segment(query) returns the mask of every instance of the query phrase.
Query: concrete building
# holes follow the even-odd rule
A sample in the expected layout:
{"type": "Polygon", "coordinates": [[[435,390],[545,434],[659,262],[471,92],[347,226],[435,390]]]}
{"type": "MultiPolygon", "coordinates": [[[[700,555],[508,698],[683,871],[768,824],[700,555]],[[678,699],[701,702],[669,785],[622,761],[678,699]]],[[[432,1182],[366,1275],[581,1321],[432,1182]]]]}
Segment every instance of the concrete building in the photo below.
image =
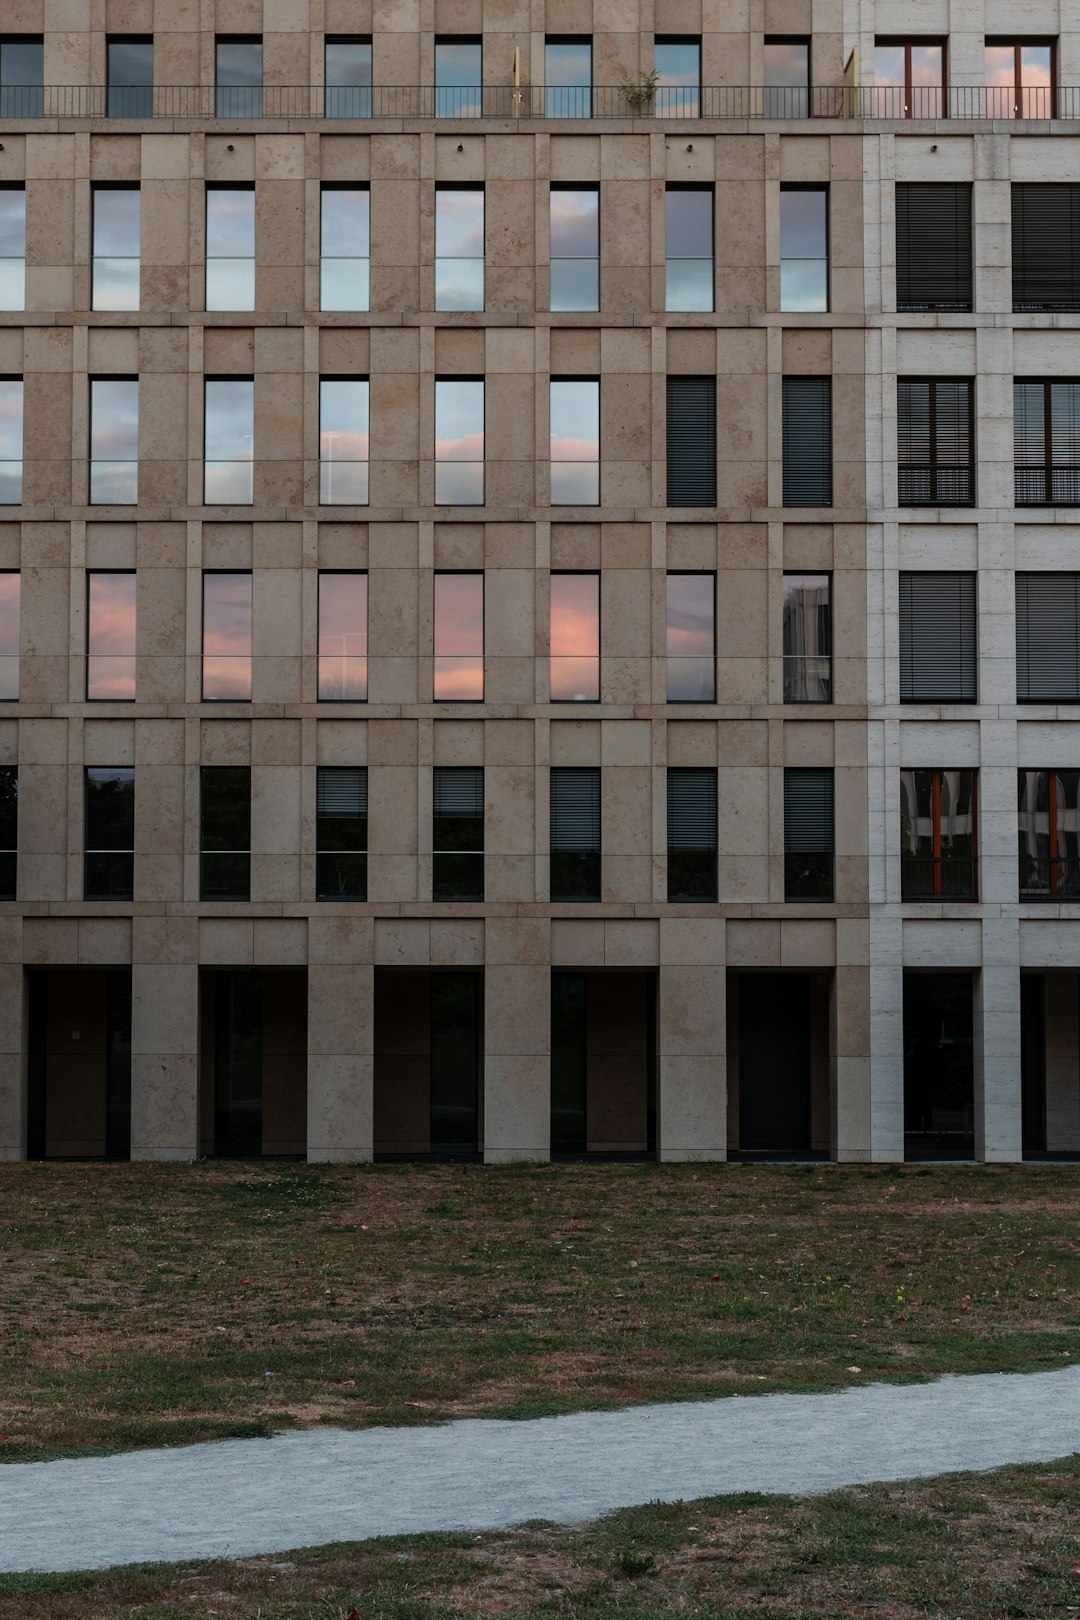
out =
{"type": "Polygon", "coordinates": [[[6,0],[0,60],[0,1155],[292,1155],[337,1162],[391,1155],[825,1157],[848,1161],[1080,1155],[1080,29],[1055,0],[959,7],[948,0],[766,0],[746,10],[711,0],[6,0]]]}

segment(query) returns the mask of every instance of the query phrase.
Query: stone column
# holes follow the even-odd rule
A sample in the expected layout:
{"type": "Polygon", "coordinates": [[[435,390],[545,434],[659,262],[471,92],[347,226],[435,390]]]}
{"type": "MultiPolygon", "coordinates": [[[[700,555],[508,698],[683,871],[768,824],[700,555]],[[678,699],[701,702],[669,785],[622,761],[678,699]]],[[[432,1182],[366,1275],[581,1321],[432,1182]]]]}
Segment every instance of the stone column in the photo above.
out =
{"type": "Polygon", "coordinates": [[[550,924],[547,918],[488,918],[485,925],[484,1028],[484,1155],[486,1163],[506,1163],[524,1160],[543,1162],[550,1157],[550,924]]]}
{"type": "Polygon", "coordinates": [[[975,1158],[985,1162],[1010,1162],[1022,1159],[1019,926],[1015,916],[983,919],[983,966],[975,978],[974,1013],[975,1118],[975,1158]]]}
{"type": "Polygon", "coordinates": [[[870,1157],[873,1162],[902,1162],[904,1157],[903,987],[904,983],[902,921],[899,916],[887,918],[879,915],[872,918],[870,929],[870,1090],[869,1135],[870,1157]]]}
{"type": "Polygon", "coordinates": [[[707,1161],[727,1158],[726,1007],[725,924],[723,918],[661,920],[658,1031],[657,1128],[659,1158],[664,1161],[707,1161]]]}
{"type": "Polygon", "coordinates": [[[198,1155],[198,1004],[197,919],[133,918],[131,1069],[131,1157],[133,1161],[190,1160],[198,1155]]]}
{"type": "Polygon", "coordinates": [[[370,918],[312,918],[309,923],[307,1117],[307,1157],[309,1162],[340,1163],[371,1162],[373,1155],[374,980],[373,955],[373,924],[370,918]]]}
{"type": "Polygon", "coordinates": [[[832,1137],[837,1162],[868,1162],[871,1156],[870,975],[867,959],[869,929],[867,922],[840,920],[837,924],[837,961],[834,984],[831,1050],[834,1068],[834,1115],[832,1137]]]}
{"type": "Polygon", "coordinates": [[[8,917],[0,920],[0,1161],[22,1159],[26,1150],[26,1091],[24,1045],[25,1020],[24,999],[24,972],[21,961],[22,921],[20,917],[8,917]]]}

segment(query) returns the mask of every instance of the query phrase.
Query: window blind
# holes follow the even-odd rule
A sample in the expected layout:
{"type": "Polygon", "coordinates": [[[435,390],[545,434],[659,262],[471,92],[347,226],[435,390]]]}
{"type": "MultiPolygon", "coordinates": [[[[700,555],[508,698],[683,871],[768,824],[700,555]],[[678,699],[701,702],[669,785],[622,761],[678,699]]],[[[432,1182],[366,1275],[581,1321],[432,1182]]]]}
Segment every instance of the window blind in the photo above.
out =
{"type": "Polygon", "coordinates": [[[320,768],[317,773],[317,817],[367,818],[367,771],[365,767],[351,768],[320,768]]]}
{"type": "Polygon", "coordinates": [[[553,767],[550,772],[550,849],[556,852],[596,851],[600,849],[600,769],[595,767],[553,767]]]}
{"type": "Polygon", "coordinates": [[[1080,702],[1080,574],[1040,572],[1016,574],[1016,648],[1018,701],[1080,702]]]}
{"type": "Polygon", "coordinates": [[[783,378],[783,506],[827,507],[832,505],[832,455],[831,378],[822,375],[783,378]]]}
{"type": "Polygon", "coordinates": [[[789,768],[784,771],[784,853],[800,853],[831,852],[834,847],[834,777],[832,768],[789,768]]]}
{"type": "Polygon", "coordinates": [[[974,502],[974,455],[973,386],[970,379],[902,379],[898,379],[898,499],[904,505],[932,504],[963,505],[974,502]]]}
{"type": "Polygon", "coordinates": [[[483,768],[442,767],[435,769],[433,813],[436,818],[482,818],[484,813],[484,797],[483,768]]]}
{"type": "Polygon", "coordinates": [[[896,297],[898,310],[971,310],[972,304],[972,189],[970,184],[898,184],[895,193],[896,237],[896,297]]]}
{"type": "Polygon", "coordinates": [[[716,378],[709,376],[680,376],[667,378],[667,505],[672,506],[714,506],[716,502],[716,378]]]}
{"type": "Polygon", "coordinates": [[[977,673],[976,610],[976,577],[974,573],[934,572],[930,573],[901,573],[899,583],[900,647],[900,701],[975,701],[977,673]]]}
{"type": "Polygon", "coordinates": [[[667,771],[667,845],[669,850],[714,851],[717,847],[717,774],[714,768],[672,768],[667,771]]]}
{"type": "Polygon", "coordinates": [[[1011,186],[1012,216],[1012,286],[1013,308],[1017,311],[1080,309],[1080,185],[1072,183],[1018,183],[1011,186]]]}

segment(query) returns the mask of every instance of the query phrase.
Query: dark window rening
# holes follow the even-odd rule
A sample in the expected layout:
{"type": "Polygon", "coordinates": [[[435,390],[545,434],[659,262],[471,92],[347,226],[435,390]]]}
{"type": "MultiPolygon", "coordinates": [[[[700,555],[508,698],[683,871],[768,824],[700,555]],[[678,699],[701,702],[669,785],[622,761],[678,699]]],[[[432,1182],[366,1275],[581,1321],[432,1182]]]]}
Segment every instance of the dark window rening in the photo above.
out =
{"type": "Polygon", "coordinates": [[[1012,185],[1012,295],[1014,311],[1080,311],[1080,183],[1018,183],[1012,185]]]}
{"type": "Polygon", "coordinates": [[[943,572],[901,573],[899,580],[900,650],[900,695],[903,702],[975,702],[977,694],[977,633],[975,573],[943,572]]]}
{"type": "Polygon", "coordinates": [[[433,815],[433,899],[445,901],[481,901],[484,893],[484,773],[482,768],[437,767],[434,772],[433,815]]]}
{"type": "Polygon", "coordinates": [[[1080,573],[1036,572],[1015,575],[1016,624],[1017,697],[1020,702],[1080,702],[1080,573]]]}
{"type": "Polygon", "coordinates": [[[913,769],[900,772],[901,868],[901,896],[903,900],[940,899],[973,900],[977,898],[977,772],[965,769],[913,769]]]}
{"type": "Polygon", "coordinates": [[[44,49],[42,36],[27,35],[0,36],[0,117],[18,119],[44,116],[44,49]]]}
{"type": "Polygon", "coordinates": [[[712,768],[678,768],[667,770],[667,826],[668,902],[697,901],[715,901],[717,897],[717,771],[712,768]]]}
{"type": "Polygon", "coordinates": [[[970,184],[933,183],[929,184],[900,183],[896,185],[895,203],[896,225],[896,298],[898,310],[970,310],[972,306],[972,189],[970,184]]]}
{"type": "Polygon", "coordinates": [[[974,391],[971,379],[898,379],[898,500],[901,505],[973,505],[975,493],[974,425],[973,412],[974,391]]]}
{"type": "Polygon", "coordinates": [[[1017,505],[1080,505],[1080,381],[1014,381],[1014,497],[1017,505]]]}
{"type": "Polygon", "coordinates": [[[1017,819],[1018,823],[1019,890],[1020,899],[1080,900],[1080,769],[1043,770],[1022,768],[1018,773],[1017,819]]]}
{"type": "Polygon", "coordinates": [[[317,771],[316,794],[316,895],[319,900],[367,900],[367,767],[319,767],[317,771]]]}
{"type": "Polygon", "coordinates": [[[251,834],[251,793],[250,768],[239,766],[202,766],[200,772],[200,847],[201,851],[200,894],[203,900],[248,900],[250,896],[251,834]]]}
{"type": "Polygon", "coordinates": [[[107,40],[107,116],[112,117],[150,117],[153,113],[153,41],[150,37],[116,36],[107,40]]]}
{"type": "Polygon", "coordinates": [[[85,773],[84,897],[88,900],[133,900],[135,794],[134,769],[130,767],[87,767],[85,773]]]}
{"type": "Polygon", "coordinates": [[[667,505],[696,507],[714,506],[716,502],[716,380],[714,376],[669,376],[667,380],[667,505]]]}
{"type": "Polygon", "coordinates": [[[550,772],[550,896],[553,901],[599,901],[601,897],[600,769],[596,767],[553,767],[550,772]]]}
{"type": "Polygon", "coordinates": [[[832,441],[831,378],[826,376],[802,376],[783,378],[783,506],[828,507],[832,506],[832,441]]]}
{"type": "Polygon", "coordinates": [[[784,772],[784,817],[785,901],[832,901],[834,886],[834,774],[832,768],[787,768],[784,772]]]}
{"type": "Polygon", "coordinates": [[[12,900],[16,899],[17,873],[18,803],[18,777],[17,766],[0,766],[0,900],[12,900]]]}
{"type": "Polygon", "coordinates": [[[783,660],[784,682],[783,697],[785,703],[830,703],[832,699],[832,654],[831,575],[785,573],[784,578],[783,615],[783,660]]]}

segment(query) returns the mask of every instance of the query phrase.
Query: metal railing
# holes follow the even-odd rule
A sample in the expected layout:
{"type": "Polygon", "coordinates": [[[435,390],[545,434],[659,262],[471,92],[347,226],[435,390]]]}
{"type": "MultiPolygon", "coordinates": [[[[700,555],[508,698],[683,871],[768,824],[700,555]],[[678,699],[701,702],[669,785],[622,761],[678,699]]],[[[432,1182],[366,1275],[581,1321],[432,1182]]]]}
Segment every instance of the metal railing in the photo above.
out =
{"type": "Polygon", "coordinates": [[[901,900],[946,899],[975,900],[977,896],[977,863],[973,857],[936,856],[919,857],[903,856],[901,862],[901,900]]]}

